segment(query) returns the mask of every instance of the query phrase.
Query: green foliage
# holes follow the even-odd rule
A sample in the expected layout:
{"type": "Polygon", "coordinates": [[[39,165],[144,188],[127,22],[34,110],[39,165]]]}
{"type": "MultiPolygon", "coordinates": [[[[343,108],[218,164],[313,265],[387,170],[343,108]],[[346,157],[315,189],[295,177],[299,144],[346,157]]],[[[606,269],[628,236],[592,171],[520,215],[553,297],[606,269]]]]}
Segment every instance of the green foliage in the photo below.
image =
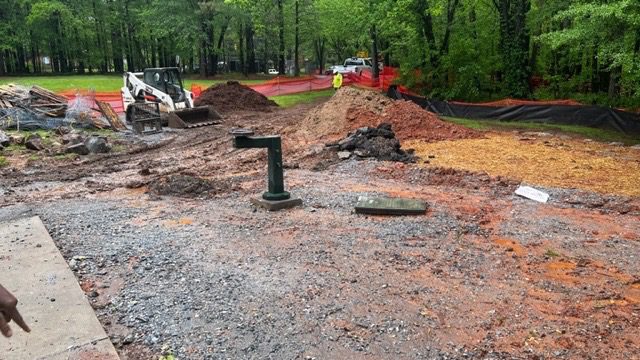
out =
{"type": "MultiPolygon", "coordinates": [[[[581,96],[603,104],[640,104],[640,1],[634,0],[290,0],[85,0],[0,0],[0,76],[23,74],[120,73],[158,66],[180,66],[185,73],[207,76],[234,71],[248,73],[254,58],[261,68],[274,67],[282,55],[291,62],[298,47],[301,67],[327,67],[338,63],[362,50],[372,54],[375,43],[386,66],[399,67],[402,83],[426,95],[443,99],[474,100],[503,97],[581,96]]],[[[37,78],[18,80],[42,85],[52,89],[93,88],[99,91],[116,91],[121,87],[119,76],[64,79],[69,85],[37,78]]]]}
{"type": "Polygon", "coordinates": [[[0,168],[5,167],[9,165],[9,161],[4,156],[0,156],[0,168]]]}

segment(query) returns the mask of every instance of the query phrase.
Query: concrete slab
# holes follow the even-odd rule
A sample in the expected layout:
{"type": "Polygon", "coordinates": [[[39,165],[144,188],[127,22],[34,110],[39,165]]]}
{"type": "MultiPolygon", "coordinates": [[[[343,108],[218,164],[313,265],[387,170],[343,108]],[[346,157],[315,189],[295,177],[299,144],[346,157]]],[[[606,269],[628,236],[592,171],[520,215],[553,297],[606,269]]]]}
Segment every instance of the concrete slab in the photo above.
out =
{"type": "Polygon", "coordinates": [[[31,217],[8,222],[0,223],[0,272],[2,285],[15,295],[19,301],[18,308],[26,322],[32,328],[32,333],[25,333],[13,323],[12,328],[14,335],[8,339],[0,338],[0,358],[9,360],[36,359],[97,359],[104,360],[119,359],[116,351],[102,327],[73,274],[38,217],[31,217]]]}
{"type": "Polygon", "coordinates": [[[269,211],[276,211],[302,205],[303,203],[301,199],[292,197],[286,200],[280,200],[276,201],[263,199],[261,196],[251,198],[251,202],[254,206],[263,208],[269,211]]]}
{"type": "Polygon", "coordinates": [[[356,213],[378,215],[420,215],[425,213],[427,209],[427,203],[421,200],[397,198],[373,197],[360,197],[355,208],[356,213]]]}

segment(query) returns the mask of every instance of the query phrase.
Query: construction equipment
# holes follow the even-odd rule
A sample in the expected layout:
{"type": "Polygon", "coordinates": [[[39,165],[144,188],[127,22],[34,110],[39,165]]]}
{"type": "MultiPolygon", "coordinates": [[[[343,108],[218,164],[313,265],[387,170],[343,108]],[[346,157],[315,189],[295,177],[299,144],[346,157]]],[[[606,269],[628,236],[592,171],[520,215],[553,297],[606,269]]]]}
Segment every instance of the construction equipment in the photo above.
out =
{"type": "Polygon", "coordinates": [[[163,116],[163,123],[174,128],[189,128],[219,124],[221,117],[211,106],[194,107],[193,102],[194,98],[192,93],[184,89],[178,68],[171,67],[167,68],[150,68],[141,73],[135,73],[127,72],[123,74],[124,86],[121,90],[123,102],[126,112],[126,121],[131,124],[135,123],[135,111],[132,105],[138,103],[157,103],[163,116]]]}

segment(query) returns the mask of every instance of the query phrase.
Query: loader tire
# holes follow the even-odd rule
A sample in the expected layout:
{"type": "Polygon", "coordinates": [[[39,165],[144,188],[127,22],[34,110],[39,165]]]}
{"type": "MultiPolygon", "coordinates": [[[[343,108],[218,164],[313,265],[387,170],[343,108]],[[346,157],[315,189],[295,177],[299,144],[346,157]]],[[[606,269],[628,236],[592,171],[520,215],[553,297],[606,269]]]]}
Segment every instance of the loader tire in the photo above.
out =
{"type": "Polygon", "coordinates": [[[127,124],[132,124],[134,119],[133,118],[133,106],[128,106],[125,113],[125,119],[127,124]]]}

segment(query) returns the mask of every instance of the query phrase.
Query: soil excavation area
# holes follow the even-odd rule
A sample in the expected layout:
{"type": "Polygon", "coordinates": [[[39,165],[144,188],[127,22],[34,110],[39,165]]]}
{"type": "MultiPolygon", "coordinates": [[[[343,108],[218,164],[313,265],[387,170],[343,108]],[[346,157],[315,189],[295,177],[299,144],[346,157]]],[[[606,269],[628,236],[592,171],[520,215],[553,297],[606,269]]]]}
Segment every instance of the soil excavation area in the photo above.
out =
{"type": "MultiPolygon", "coordinates": [[[[596,189],[571,180],[565,185],[482,168],[476,160],[452,170],[442,158],[466,142],[500,141],[511,134],[477,133],[445,126],[441,129],[455,140],[448,141],[438,134],[424,142],[425,149],[403,140],[402,148],[416,147],[417,165],[351,157],[343,162],[326,143],[346,136],[351,129],[353,108],[341,109],[339,128],[326,127],[314,136],[313,124],[321,120],[323,103],[262,111],[229,112],[220,126],[174,131],[145,138],[146,146],[132,141],[125,151],[66,161],[30,161],[9,157],[10,165],[0,170],[0,220],[39,214],[62,252],[123,359],[147,359],[170,353],[181,359],[263,358],[286,359],[536,359],[623,359],[640,358],[640,201],[637,194],[596,189]],[[231,127],[248,127],[263,135],[283,133],[286,188],[305,202],[302,207],[269,213],[251,206],[250,198],[266,190],[266,150],[234,150],[228,132],[231,127]],[[423,199],[430,207],[424,216],[390,217],[357,215],[353,210],[359,196],[379,195],[423,199]],[[545,205],[512,194],[522,179],[551,195],[545,205]]],[[[640,150],[627,149],[623,161],[638,161],[640,150]]],[[[385,103],[371,113],[389,121],[385,103]]],[[[515,141],[521,146],[543,146],[537,142],[515,141]]],[[[564,142],[554,134],[540,141],[564,142]]],[[[623,156],[611,145],[609,157],[623,156]]],[[[610,145],[597,144],[598,152],[610,145]]]]}

